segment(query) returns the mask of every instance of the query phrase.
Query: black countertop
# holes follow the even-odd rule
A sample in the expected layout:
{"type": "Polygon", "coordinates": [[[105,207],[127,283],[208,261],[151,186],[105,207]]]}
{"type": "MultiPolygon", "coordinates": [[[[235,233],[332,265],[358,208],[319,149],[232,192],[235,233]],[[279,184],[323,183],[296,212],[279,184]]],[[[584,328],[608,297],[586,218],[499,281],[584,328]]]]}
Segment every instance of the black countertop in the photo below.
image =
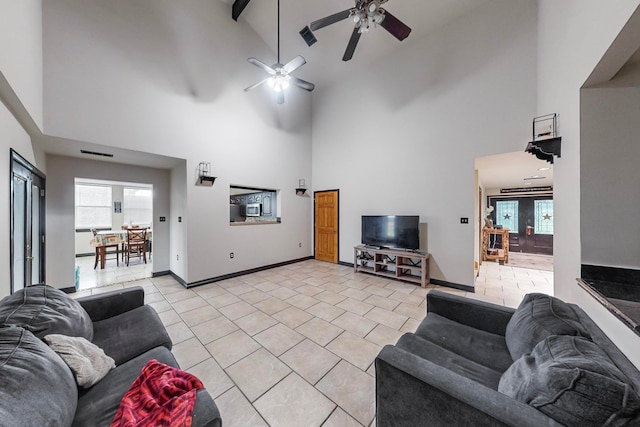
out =
{"type": "Polygon", "coordinates": [[[635,332],[640,336],[640,270],[601,266],[582,265],[582,277],[578,279],[578,283],[601,303],[635,332]]]}

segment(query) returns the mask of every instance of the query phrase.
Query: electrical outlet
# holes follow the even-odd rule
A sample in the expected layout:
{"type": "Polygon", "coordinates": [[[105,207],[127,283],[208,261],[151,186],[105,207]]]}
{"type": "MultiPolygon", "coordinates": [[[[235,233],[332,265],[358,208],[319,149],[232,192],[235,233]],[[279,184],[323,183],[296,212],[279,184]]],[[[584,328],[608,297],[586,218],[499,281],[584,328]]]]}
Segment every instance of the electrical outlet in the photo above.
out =
{"type": "Polygon", "coordinates": [[[234,256],[234,252],[230,252],[230,259],[233,259],[235,255],[234,256]]]}
{"type": "Polygon", "coordinates": [[[467,224],[469,223],[469,219],[466,217],[461,217],[460,219],[460,223],[463,224],[467,224]]]}
{"type": "Polygon", "coordinates": [[[160,218],[159,216],[159,220],[160,222],[164,222],[166,221],[166,217],[162,216],[160,218]]]}
{"type": "Polygon", "coordinates": [[[181,223],[182,222],[182,218],[180,215],[178,218],[178,222],[181,223]]]}
{"type": "Polygon", "coordinates": [[[299,248],[303,247],[302,246],[301,241],[299,244],[299,248]]]}
{"type": "Polygon", "coordinates": [[[179,260],[179,255],[180,254],[176,255],[176,258],[178,262],[179,260]]]}

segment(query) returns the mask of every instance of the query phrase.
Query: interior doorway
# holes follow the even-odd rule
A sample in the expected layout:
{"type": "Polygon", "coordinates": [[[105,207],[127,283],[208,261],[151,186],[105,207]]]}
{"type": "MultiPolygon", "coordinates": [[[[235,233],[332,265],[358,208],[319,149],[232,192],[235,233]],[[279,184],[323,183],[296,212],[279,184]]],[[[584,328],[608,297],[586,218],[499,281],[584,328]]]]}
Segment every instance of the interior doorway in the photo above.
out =
{"type": "Polygon", "coordinates": [[[45,175],[15,151],[11,150],[11,209],[10,231],[11,241],[10,245],[11,287],[11,294],[30,285],[45,282],[45,175]]]}
{"type": "MultiPolygon", "coordinates": [[[[509,229],[507,246],[498,242],[503,237],[497,233],[491,237],[491,243],[498,247],[508,246],[509,260],[519,260],[518,267],[538,269],[540,262],[532,262],[529,267],[526,262],[545,256],[544,264],[552,266],[553,244],[554,224],[553,203],[553,165],[523,151],[515,152],[477,158],[475,164],[477,175],[478,192],[480,200],[477,204],[479,212],[475,212],[484,220],[479,221],[476,232],[481,244],[486,226],[497,229],[509,229]]],[[[477,261],[481,264],[484,260],[481,252],[477,261]]]]}
{"type": "Polygon", "coordinates": [[[338,263],[339,257],[339,190],[322,191],[314,192],[314,247],[315,259],[334,263],[338,263]]]}
{"type": "Polygon", "coordinates": [[[74,187],[75,237],[75,252],[78,277],[77,289],[86,289],[152,277],[153,265],[153,185],[144,183],[98,180],[86,178],[75,178],[74,187]],[[129,249],[128,239],[130,235],[127,229],[144,230],[144,255],[138,250],[128,263],[126,253],[129,249]]]}

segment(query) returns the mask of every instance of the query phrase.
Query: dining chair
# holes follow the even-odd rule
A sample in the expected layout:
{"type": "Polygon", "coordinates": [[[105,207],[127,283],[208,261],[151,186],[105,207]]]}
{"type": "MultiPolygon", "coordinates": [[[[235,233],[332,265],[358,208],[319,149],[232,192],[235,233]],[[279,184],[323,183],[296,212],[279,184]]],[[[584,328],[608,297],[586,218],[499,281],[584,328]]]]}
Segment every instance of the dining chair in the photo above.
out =
{"type": "Polygon", "coordinates": [[[131,256],[137,257],[143,259],[145,264],[147,263],[146,254],[146,234],[147,230],[143,228],[127,228],[127,241],[125,250],[126,256],[126,263],[128,267],[131,256]]]}
{"type": "Polygon", "coordinates": [[[94,237],[95,253],[95,257],[94,268],[96,270],[99,259],[102,258],[101,263],[101,268],[104,268],[104,262],[107,260],[106,255],[109,248],[115,248],[116,254],[115,258],[117,262],[117,266],[119,266],[119,261],[120,251],[118,243],[108,244],[102,244],[98,245],[97,238],[98,237],[96,228],[92,228],[91,231],[94,237]]]}

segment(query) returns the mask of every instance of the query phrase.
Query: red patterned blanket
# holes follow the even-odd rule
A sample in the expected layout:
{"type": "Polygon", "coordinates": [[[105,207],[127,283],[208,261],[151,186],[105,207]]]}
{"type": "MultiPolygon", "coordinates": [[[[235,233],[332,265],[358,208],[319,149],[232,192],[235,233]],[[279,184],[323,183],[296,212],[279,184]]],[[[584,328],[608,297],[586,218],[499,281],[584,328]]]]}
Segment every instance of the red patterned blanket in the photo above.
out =
{"type": "Polygon", "coordinates": [[[154,426],[181,427],[190,427],[192,422],[192,416],[197,390],[204,388],[202,382],[196,377],[186,372],[161,363],[156,360],[151,360],[145,366],[138,377],[124,396],[112,423],[110,427],[131,427],[154,426]]]}

